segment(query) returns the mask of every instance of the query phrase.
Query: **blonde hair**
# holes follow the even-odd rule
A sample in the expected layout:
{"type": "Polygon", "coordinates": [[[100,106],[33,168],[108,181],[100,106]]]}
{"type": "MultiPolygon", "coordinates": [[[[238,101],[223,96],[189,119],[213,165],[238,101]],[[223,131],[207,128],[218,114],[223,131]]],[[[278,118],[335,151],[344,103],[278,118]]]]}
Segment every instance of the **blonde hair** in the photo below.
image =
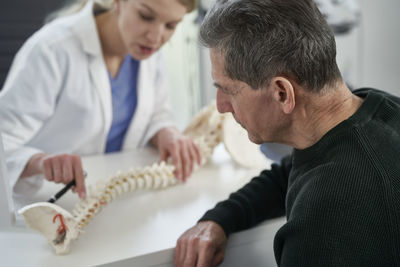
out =
{"type": "MultiPolygon", "coordinates": [[[[51,21],[59,17],[61,17],[71,15],[80,11],[84,8],[84,6],[91,0],[74,0],[76,1],[71,1],[65,5],[65,6],[58,10],[48,15],[45,20],[46,23],[51,21]]],[[[197,6],[197,0],[178,0],[180,3],[184,5],[187,9],[187,13],[192,12],[197,6]]],[[[108,10],[112,8],[112,3],[113,5],[114,0],[93,0],[96,4],[100,6],[101,9],[108,10]]]]}
{"type": "MultiPolygon", "coordinates": [[[[69,1],[66,5],[48,15],[45,20],[45,23],[51,22],[53,20],[57,18],[66,16],[71,15],[77,13],[83,9],[84,7],[90,0],[72,0],[74,1],[69,1]]],[[[101,9],[108,10],[112,8],[112,4],[114,0],[93,0],[94,2],[95,3],[101,7],[101,9]]]]}
{"type": "Polygon", "coordinates": [[[187,13],[189,13],[196,9],[197,7],[197,0],[177,0],[181,3],[187,8],[187,13]]]}

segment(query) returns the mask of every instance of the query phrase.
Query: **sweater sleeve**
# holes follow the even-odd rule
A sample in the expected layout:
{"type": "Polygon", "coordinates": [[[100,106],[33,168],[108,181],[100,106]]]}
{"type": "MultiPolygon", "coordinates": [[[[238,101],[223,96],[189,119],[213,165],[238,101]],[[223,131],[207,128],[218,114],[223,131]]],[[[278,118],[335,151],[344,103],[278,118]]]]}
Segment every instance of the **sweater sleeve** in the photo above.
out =
{"type": "Polygon", "coordinates": [[[279,217],[285,215],[285,200],[287,191],[288,179],[291,166],[291,155],[282,160],[280,165],[274,163],[270,170],[264,170],[259,176],[254,178],[245,186],[236,192],[231,194],[228,199],[217,204],[216,207],[206,212],[200,221],[211,220],[219,224],[224,230],[227,235],[234,232],[250,228],[264,220],[279,217]]]}

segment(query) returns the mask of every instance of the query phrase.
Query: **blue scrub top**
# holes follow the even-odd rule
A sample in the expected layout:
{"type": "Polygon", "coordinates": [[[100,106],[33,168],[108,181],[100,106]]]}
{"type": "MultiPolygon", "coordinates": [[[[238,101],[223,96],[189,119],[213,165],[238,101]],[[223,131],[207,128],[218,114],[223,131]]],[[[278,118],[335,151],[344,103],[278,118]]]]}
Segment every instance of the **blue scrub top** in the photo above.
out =
{"type": "Polygon", "coordinates": [[[137,103],[137,81],[139,66],[139,61],[135,60],[129,55],[127,55],[124,60],[116,77],[114,78],[108,73],[111,85],[112,92],[112,96],[113,118],[111,128],[108,135],[105,152],[107,153],[121,150],[124,138],[136,109],[137,103]]]}

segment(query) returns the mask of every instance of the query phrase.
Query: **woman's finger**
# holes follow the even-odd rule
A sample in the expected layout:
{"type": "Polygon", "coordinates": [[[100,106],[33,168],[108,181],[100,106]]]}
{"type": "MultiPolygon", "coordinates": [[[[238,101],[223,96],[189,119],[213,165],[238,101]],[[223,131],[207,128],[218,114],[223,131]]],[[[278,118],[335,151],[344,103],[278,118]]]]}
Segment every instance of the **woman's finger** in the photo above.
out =
{"type": "Polygon", "coordinates": [[[80,157],[76,155],[75,155],[71,157],[73,167],[75,183],[76,183],[76,191],[81,199],[85,199],[86,197],[86,192],[84,178],[84,174],[80,157]]]}
{"type": "Polygon", "coordinates": [[[196,144],[192,141],[191,144],[192,142],[192,149],[194,152],[196,161],[198,165],[201,165],[202,159],[201,155],[200,150],[196,144]]]}
{"type": "Polygon", "coordinates": [[[180,148],[179,148],[181,155],[183,177],[182,177],[185,182],[187,178],[192,171],[192,162],[190,154],[189,149],[185,141],[181,141],[180,144],[180,148]]]}
{"type": "Polygon", "coordinates": [[[62,173],[63,183],[66,184],[70,182],[74,179],[73,174],[71,159],[70,159],[69,155],[63,155],[62,157],[61,155],[62,169],[62,173]]]}
{"type": "Polygon", "coordinates": [[[182,180],[183,172],[182,161],[181,156],[176,146],[172,146],[170,150],[169,149],[169,153],[171,156],[172,160],[175,167],[175,175],[178,180],[182,180]]]}
{"type": "Polygon", "coordinates": [[[46,180],[50,181],[54,181],[54,178],[52,169],[51,160],[47,158],[48,159],[43,159],[42,167],[44,175],[45,175],[46,180]]]}
{"type": "Polygon", "coordinates": [[[57,157],[53,157],[49,159],[51,162],[52,169],[54,180],[57,184],[58,183],[62,182],[62,168],[60,159],[57,157]]]}

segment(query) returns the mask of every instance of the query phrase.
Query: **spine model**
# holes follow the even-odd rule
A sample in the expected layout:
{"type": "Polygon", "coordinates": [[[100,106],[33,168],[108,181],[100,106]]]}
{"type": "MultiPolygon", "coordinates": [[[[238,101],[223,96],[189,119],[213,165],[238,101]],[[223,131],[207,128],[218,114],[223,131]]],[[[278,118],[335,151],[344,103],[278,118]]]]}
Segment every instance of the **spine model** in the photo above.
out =
{"type": "MultiPolygon", "coordinates": [[[[139,168],[131,170],[125,173],[120,172],[110,178],[105,185],[98,184],[96,190],[89,191],[89,197],[85,200],[81,200],[76,206],[72,213],[78,223],[79,230],[84,228],[97,213],[106,205],[111,202],[122,194],[139,190],[162,189],[179,183],[173,174],[175,168],[173,165],[162,162],[158,164],[154,164],[150,167],[139,168]]],[[[203,160],[201,165],[205,164],[211,156],[214,149],[221,141],[221,132],[223,117],[216,109],[215,103],[212,103],[211,105],[202,110],[193,118],[191,122],[185,130],[184,134],[192,138],[198,147],[203,160]]]]}
{"type": "MultiPolygon", "coordinates": [[[[63,254],[68,253],[73,240],[77,239],[80,234],[83,233],[82,229],[106,206],[111,202],[123,194],[139,190],[150,189],[159,189],[168,187],[177,184],[178,180],[174,177],[173,173],[175,169],[173,165],[162,162],[154,165],[135,169],[125,172],[119,172],[102,183],[98,183],[95,189],[89,188],[89,193],[86,199],[77,203],[74,209],[71,213],[54,204],[45,202],[35,203],[22,208],[19,212],[24,216],[25,221],[28,226],[41,232],[55,250],[56,254],[63,254]]],[[[211,156],[214,149],[221,141],[222,124],[224,119],[224,115],[219,114],[214,103],[200,111],[189,124],[184,133],[184,134],[192,138],[198,147],[202,157],[202,161],[201,165],[205,164],[211,156]]]]}
{"type": "Polygon", "coordinates": [[[106,184],[98,184],[96,191],[89,192],[89,196],[85,199],[77,203],[72,213],[77,223],[79,230],[83,229],[102,208],[123,194],[139,190],[144,190],[165,188],[176,184],[177,182],[173,174],[175,167],[162,162],[159,164],[154,164],[150,167],[138,168],[124,173],[120,172],[110,178],[106,184]]]}

